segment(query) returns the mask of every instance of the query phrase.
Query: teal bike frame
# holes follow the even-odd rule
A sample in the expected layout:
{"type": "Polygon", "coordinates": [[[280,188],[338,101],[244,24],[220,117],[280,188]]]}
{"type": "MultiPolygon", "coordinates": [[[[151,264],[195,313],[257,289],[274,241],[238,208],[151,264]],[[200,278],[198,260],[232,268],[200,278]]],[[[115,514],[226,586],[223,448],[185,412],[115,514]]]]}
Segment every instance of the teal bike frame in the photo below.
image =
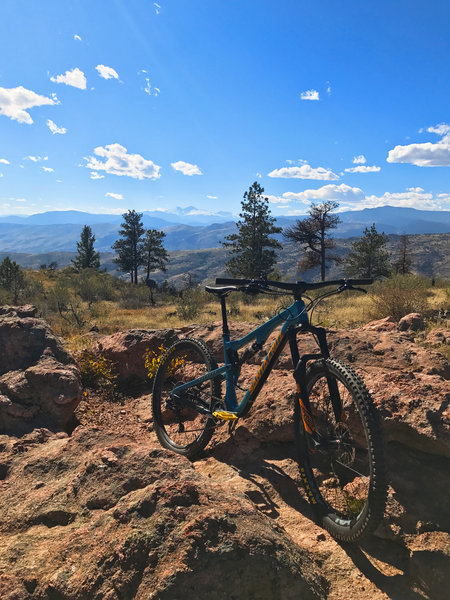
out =
{"type": "MultiPolygon", "coordinates": [[[[177,396],[184,391],[219,376],[225,379],[226,383],[225,406],[228,411],[233,412],[239,417],[247,413],[255,400],[289,338],[295,367],[298,360],[298,351],[291,340],[295,341],[295,327],[301,325],[308,326],[309,320],[305,304],[302,299],[297,299],[287,308],[245,336],[235,341],[231,341],[228,327],[225,303],[225,296],[221,296],[223,328],[223,339],[224,365],[174,389],[171,397],[177,396]],[[282,323],[281,330],[271,346],[258,371],[240,403],[238,403],[236,395],[236,386],[242,363],[246,361],[238,358],[237,351],[255,340],[253,344],[254,352],[250,352],[249,357],[262,347],[270,335],[282,323]]],[[[207,414],[211,412],[205,408],[202,412],[207,414]]]]}

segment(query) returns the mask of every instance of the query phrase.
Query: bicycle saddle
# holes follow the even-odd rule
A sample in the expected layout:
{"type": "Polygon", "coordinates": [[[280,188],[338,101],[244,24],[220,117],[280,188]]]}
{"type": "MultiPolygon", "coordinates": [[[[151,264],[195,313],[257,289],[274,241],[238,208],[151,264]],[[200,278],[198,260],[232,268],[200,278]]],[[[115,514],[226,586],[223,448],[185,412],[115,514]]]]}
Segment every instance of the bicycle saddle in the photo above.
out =
{"type": "Polygon", "coordinates": [[[234,291],[239,289],[235,286],[227,286],[219,287],[205,286],[205,291],[209,293],[215,294],[219,296],[227,295],[229,292],[234,291]]]}

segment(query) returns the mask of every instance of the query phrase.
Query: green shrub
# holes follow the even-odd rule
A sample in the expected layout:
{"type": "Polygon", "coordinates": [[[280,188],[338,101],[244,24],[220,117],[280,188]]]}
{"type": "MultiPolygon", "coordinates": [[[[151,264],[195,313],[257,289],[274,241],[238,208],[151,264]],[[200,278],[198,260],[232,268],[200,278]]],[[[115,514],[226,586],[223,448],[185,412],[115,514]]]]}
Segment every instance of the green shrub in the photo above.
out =
{"type": "Polygon", "coordinates": [[[192,287],[182,291],[177,301],[177,307],[176,311],[179,318],[189,321],[196,317],[199,313],[201,309],[205,304],[207,300],[203,291],[197,287],[192,287]]]}
{"type": "Polygon", "coordinates": [[[120,399],[121,396],[118,390],[118,375],[113,362],[102,355],[90,349],[87,349],[80,352],[77,358],[77,361],[80,372],[83,387],[89,390],[94,390],[114,400],[120,399]]]}
{"type": "Polygon", "coordinates": [[[383,318],[387,316],[391,316],[398,321],[407,314],[415,312],[422,313],[426,311],[428,307],[428,300],[429,292],[427,280],[423,277],[416,275],[395,275],[387,280],[377,282],[370,288],[370,295],[372,306],[370,313],[370,317],[374,319],[383,318]]]}
{"type": "Polygon", "coordinates": [[[149,305],[150,301],[149,288],[144,284],[139,284],[123,283],[120,289],[120,299],[119,303],[122,308],[129,309],[138,309],[143,307],[149,305]]]}

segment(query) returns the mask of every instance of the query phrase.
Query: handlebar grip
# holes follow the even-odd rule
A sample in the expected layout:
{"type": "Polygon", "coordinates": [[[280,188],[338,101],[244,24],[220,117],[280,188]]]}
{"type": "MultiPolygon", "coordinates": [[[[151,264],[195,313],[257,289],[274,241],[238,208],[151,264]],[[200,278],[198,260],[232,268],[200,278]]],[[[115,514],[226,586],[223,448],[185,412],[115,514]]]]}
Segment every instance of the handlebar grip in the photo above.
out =
{"type": "Polygon", "coordinates": [[[351,282],[352,285],[369,285],[374,283],[374,279],[373,278],[370,278],[366,279],[352,279],[348,281],[351,282]]]}
{"type": "Polygon", "coordinates": [[[216,285],[247,285],[251,283],[251,280],[244,279],[230,278],[216,278],[216,282],[215,280],[216,285]]]}

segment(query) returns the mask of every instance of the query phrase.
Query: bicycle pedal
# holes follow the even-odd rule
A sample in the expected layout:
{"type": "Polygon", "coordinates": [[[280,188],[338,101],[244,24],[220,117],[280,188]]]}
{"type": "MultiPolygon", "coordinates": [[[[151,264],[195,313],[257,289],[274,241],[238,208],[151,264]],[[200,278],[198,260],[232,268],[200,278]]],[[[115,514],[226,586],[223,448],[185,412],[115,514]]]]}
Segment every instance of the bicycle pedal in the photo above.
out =
{"type": "Polygon", "coordinates": [[[238,415],[236,413],[228,411],[213,411],[213,416],[218,419],[228,421],[234,421],[238,419],[238,415]]]}

